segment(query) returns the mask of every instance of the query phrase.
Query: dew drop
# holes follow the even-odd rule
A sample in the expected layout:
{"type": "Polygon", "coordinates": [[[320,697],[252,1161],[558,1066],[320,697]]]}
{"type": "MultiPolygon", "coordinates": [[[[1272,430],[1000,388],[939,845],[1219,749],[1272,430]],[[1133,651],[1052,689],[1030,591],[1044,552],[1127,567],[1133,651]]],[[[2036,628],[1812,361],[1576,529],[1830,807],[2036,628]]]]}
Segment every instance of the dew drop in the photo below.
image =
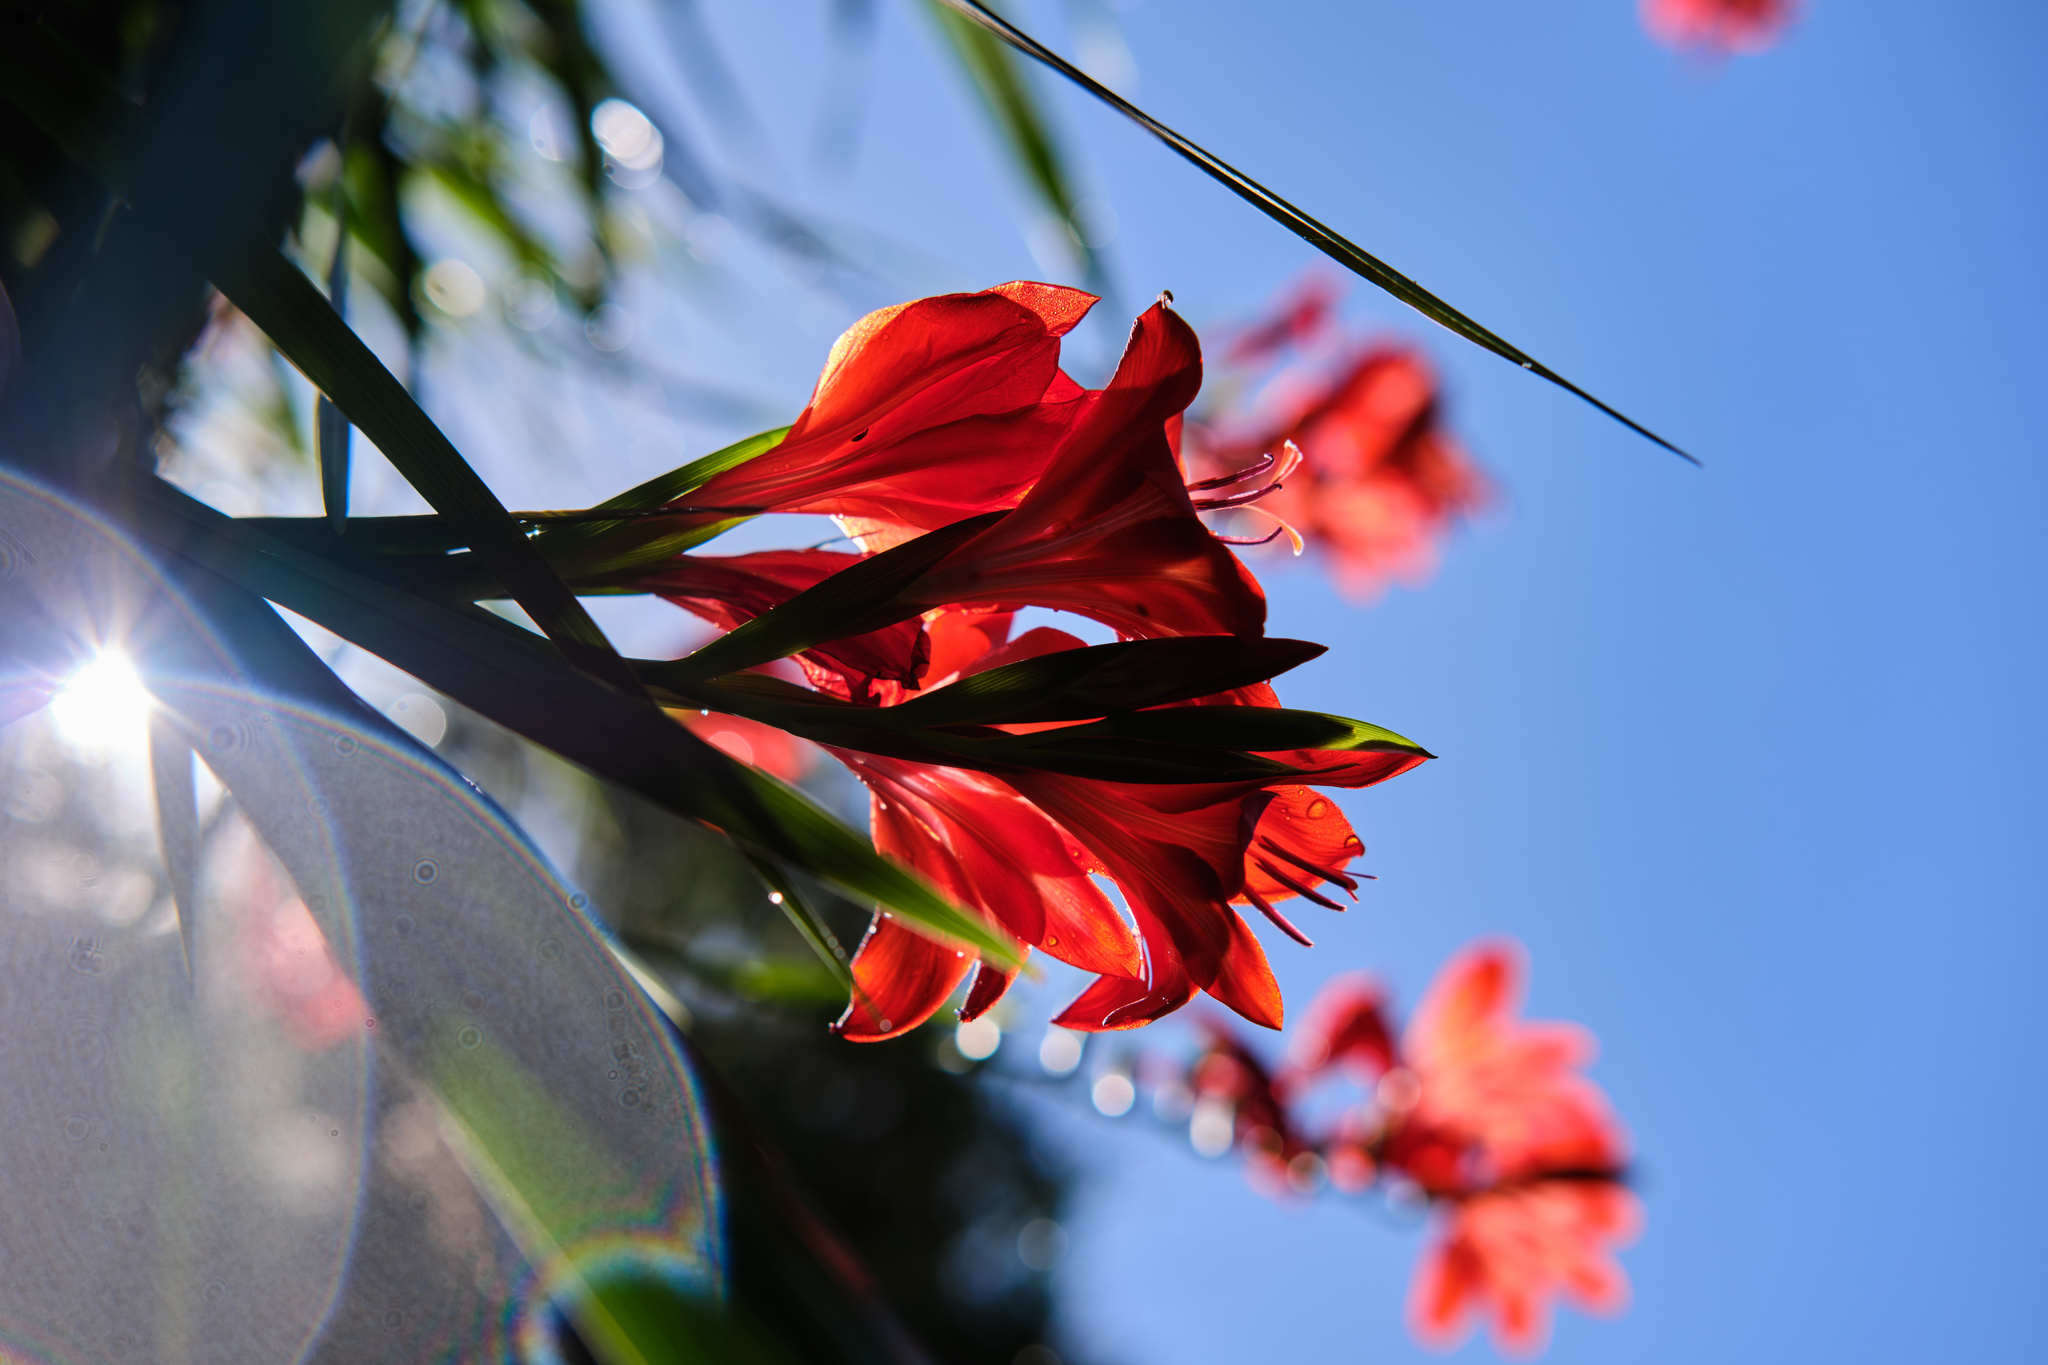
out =
{"type": "Polygon", "coordinates": [[[1058,936],[1048,934],[1043,942],[1048,949],[1058,947],[1060,942],[1058,936]]]}
{"type": "Polygon", "coordinates": [[[1343,847],[1356,852],[1363,852],[1363,845],[1359,837],[1354,834],[1346,837],[1343,847]]]}
{"type": "Polygon", "coordinates": [[[1329,811],[1329,803],[1320,797],[1310,801],[1306,811],[1307,817],[1311,819],[1319,819],[1329,811]]]}

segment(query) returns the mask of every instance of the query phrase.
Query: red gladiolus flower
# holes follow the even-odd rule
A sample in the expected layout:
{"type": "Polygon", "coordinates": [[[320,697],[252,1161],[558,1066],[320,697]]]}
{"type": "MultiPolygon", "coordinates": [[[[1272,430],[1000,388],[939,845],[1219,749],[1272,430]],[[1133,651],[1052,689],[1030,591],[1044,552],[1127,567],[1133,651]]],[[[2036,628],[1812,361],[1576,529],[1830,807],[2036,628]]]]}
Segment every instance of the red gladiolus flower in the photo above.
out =
{"type": "Polygon", "coordinates": [[[779,446],[709,480],[682,499],[685,504],[833,515],[882,527],[927,530],[1016,503],[1044,470],[1051,451],[1080,408],[1084,391],[1058,368],[1059,341],[1097,301],[1084,291],[1015,281],[980,293],[942,295],[882,309],[860,320],[835,342],[809,404],[779,446]]]}
{"type": "Polygon", "coordinates": [[[1355,595],[1368,596],[1396,576],[1413,579],[1427,572],[1433,560],[1435,540],[1450,520],[1474,510],[1487,496],[1483,479],[1440,424],[1434,375],[1420,353],[1406,347],[1374,346],[1356,353],[1331,380],[1308,383],[1295,381],[1278,417],[1243,435],[1205,433],[1191,445],[1200,469],[1228,470],[1294,442],[1302,461],[1259,506],[1331,556],[1341,586],[1355,595]]]}
{"type": "Polygon", "coordinates": [[[1074,611],[1135,637],[1183,634],[1257,634],[1263,631],[1265,598],[1254,579],[1200,519],[1168,438],[1168,426],[1192,401],[1201,383],[1201,351],[1192,330],[1161,301],[1138,318],[1117,371],[1106,390],[1091,394],[1036,485],[1009,514],[938,563],[914,588],[916,602],[929,608],[955,603],[1013,607],[1031,605],[1074,611]]]}
{"type": "Polygon", "coordinates": [[[1595,1050],[1591,1035],[1577,1025],[1516,1020],[1522,973],[1520,953],[1509,943],[1493,943],[1466,950],[1444,969],[1402,1037],[1402,1061],[1420,1082],[1407,1127],[1453,1134],[1483,1152],[1482,1178],[1490,1183],[1521,1179],[1552,1170],[1614,1169],[1622,1162],[1625,1144],[1599,1090],[1579,1072],[1595,1050]]]}
{"type": "Polygon", "coordinates": [[[1749,53],[1761,51],[1774,43],[1792,18],[1795,7],[1791,0],[1643,0],[1642,11],[1645,24],[1652,34],[1669,45],[1706,49],[1726,53],[1749,53]]]}
{"type": "MultiPolygon", "coordinates": [[[[1264,836],[1266,849],[1318,851],[1285,827],[1265,837],[1262,816],[1276,796],[1247,783],[1148,785],[1021,771],[990,775],[866,754],[834,751],[873,790],[876,845],[1026,944],[1098,973],[1098,980],[1054,1022],[1085,1031],[1136,1028],[1178,1008],[1202,989],[1254,1022],[1278,1028],[1284,1012],[1277,984],[1257,939],[1230,903],[1245,887],[1248,849],[1264,836]],[[1139,931],[1136,939],[1089,878],[1104,873],[1121,888],[1139,931]]],[[[932,1015],[974,963],[879,914],[853,965],[860,993],[838,1026],[851,1038],[890,1036],[932,1015]]],[[[1008,642],[1008,614],[953,609],[927,617],[931,654],[925,688],[1008,662],[1081,645],[1063,632],[1041,628],[1008,642]]],[[[1343,784],[1377,781],[1422,761],[1421,756],[1307,752],[1273,756],[1325,767],[1343,784]]],[[[999,999],[1010,977],[982,964],[962,1016],[971,1019],[999,999]]],[[[1320,798],[1308,793],[1300,811],[1319,833],[1326,813],[1305,814],[1320,798]]],[[[1281,786],[1278,799],[1300,801],[1307,788],[1281,786]]],[[[1264,686],[1225,695],[1221,700],[1272,694],[1264,686]]],[[[1339,867],[1316,873],[1355,886],[1339,867]]]]}

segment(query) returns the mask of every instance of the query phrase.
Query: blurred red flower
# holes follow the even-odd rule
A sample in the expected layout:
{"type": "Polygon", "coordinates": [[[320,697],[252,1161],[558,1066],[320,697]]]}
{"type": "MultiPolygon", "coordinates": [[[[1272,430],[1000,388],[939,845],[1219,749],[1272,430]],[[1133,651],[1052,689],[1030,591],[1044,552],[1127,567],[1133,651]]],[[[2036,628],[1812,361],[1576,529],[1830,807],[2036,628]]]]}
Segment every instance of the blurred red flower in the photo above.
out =
{"type": "Polygon", "coordinates": [[[1601,1093],[1580,1071],[1594,1051],[1590,1034],[1574,1025],[1521,1020],[1518,1014],[1524,968],[1518,947],[1499,941],[1469,947],[1445,967],[1397,1041],[1383,990],[1365,974],[1347,973],[1332,980],[1311,1004],[1284,1066],[1271,1076],[1219,1028],[1188,1072],[1190,1088],[1242,1106],[1237,1129],[1256,1183],[1271,1187],[1275,1155],[1317,1154],[1334,1188],[1355,1195],[1388,1173],[1402,1177],[1438,1209],[1438,1224],[1410,1291],[1409,1313],[1416,1336],[1432,1346],[1456,1345],[1480,1316],[1490,1316],[1499,1345],[1518,1354],[1538,1350],[1547,1335],[1550,1302],[1561,1296],[1595,1313],[1618,1311],[1628,1288],[1613,1252],[1636,1234],[1642,1217],[1637,1200],[1621,1181],[1627,1144],[1601,1093]],[[1345,1111],[1325,1133],[1312,1133],[1296,1107],[1314,1084],[1339,1073],[1367,1086],[1369,1102],[1345,1111]],[[1254,1148],[1242,1140],[1251,1127],[1270,1133],[1254,1148]],[[1235,1085],[1221,1088],[1213,1077],[1227,1069],[1235,1085]]]}
{"type": "Polygon", "coordinates": [[[1639,1203],[1630,1191],[1614,1181],[1553,1180],[1476,1195],[1453,1204],[1417,1270],[1408,1304],[1411,1327],[1424,1343],[1444,1350],[1461,1343],[1478,1315],[1490,1312],[1496,1341],[1504,1351],[1526,1356],[1540,1351],[1549,1336],[1549,1301],[1562,1295],[1587,1311],[1613,1315],[1627,1304],[1627,1283],[1611,1252],[1634,1237],[1640,1225],[1639,1203]]]}
{"type": "Polygon", "coordinates": [[[1641,1219],[1634,1196],[1614,1178],[1626,1156],[1626,1143],[1600,1091],[1579,1072],[1595,1050],[1591,1035],[1577,1025],[1517,1019],[1525,967],[1515,945],[1491,942],[1464,951],[1446,967],[1403,1034],[1402,1062],[1415,1075],[1414,1099],[1396,1133],[1412,1134],[1417,1155],[1462,1149],[1461,1169],[1441,1162],[1413,1171],[1424,1188],[1449,1199],[1449,1211],[1417,1274],[1411,1297],[1411,1320],[1419,1336],[1434,1344],[1456,1344],[1476,1314],[1490,1312],[1502,1348],[1526,1354],[1540,1348],[1547,1334],[1548,1300],[1562,1294],[1592,1312],[1617,1312],[1626,1298],[1626,1281],[1611,1253],[1634,1235],[1641,1219]]]}
{"type": "Polygon", "coordinates": [[[1729,53],[1759,52],[1773,44],[1794,16],[1794,0],[1643,0],[1642,12],[1645,25],[1656,38],[1675,46],[1704,48],[1729,53]]]}
{"type": "MultiPolygon", "coordinates": [[[[1260,496],[1259,507],[1295,535],[1297,549],[1311,544],[1328,556],[1345,591],[1367,597],[1394,577],[1417,578],[1431,567],[1435,543],[1450,522],[1485,503],[1486,481],[1442,427],[1435,374],[1417,349],[1402,344],[1345,342],[1334,317],[1339,285],[1326,275],[1309,275],[1280,296],[1263,317],[1241,330],[1224,353],[1232,363],[1259,369],[1290,351],[1301,357],[1278,374],[1255,401],[1188,426],[1183,451],[1200,487],[1228,490],[1253,473],[1273,469],[1278,488],[1260,496]]],[[[1215,505],[1236,505],[1228,491],[1217,492],[1215,505]]]]}

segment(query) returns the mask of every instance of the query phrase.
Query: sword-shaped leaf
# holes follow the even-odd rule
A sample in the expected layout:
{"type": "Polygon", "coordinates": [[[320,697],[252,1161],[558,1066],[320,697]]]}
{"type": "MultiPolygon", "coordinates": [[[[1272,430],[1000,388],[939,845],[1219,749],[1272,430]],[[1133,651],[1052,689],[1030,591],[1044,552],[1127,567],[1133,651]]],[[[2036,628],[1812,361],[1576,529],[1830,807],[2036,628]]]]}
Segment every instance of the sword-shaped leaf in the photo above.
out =
{"type": "Polygon", "coordinates": [[[1018,723],[1090,719],[1110,713],[1173,704],[1265,681],[1325,653],[1323,645],[1281,638],[1230,636],[1193,636],[1125,641],[1056,652],[988,669],[919,696],[894,708],[899,718],[925,725],[1018,723]]]}

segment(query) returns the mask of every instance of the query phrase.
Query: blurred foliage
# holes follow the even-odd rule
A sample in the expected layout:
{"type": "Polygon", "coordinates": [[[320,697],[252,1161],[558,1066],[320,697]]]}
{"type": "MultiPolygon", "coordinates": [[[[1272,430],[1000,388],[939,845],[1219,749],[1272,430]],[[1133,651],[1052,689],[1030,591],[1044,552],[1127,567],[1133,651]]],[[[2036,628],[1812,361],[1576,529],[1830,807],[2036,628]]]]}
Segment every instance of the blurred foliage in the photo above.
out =
{"type": "MultiPolygon", "coordinates": [[[[459,712],[439,750],[517,810],[545,804],[576,817],[577,876],[625,942],[661,972],[689,1010],[688,1042],[710,1065],[712,1110],[721,1116],[731,1218],[733,1293],[738,1312],[800,1361],[924,1360],[1009,1365],[1026,1348],[1055,1338],[1050,1274],[1023,1261],[1018,1238],[1035,1221],[1061,1221],[1076,1196],[1071,1174],[1049,1155],[1005,1090],[983,1086],[942,1027],[928,1028],[887,1046],[843,1043],[825,1025],[845,1007],[845,990],[777,919],[759,913],[767,888],[730,843],[536,753],[513,736],[459,712]]],[[[869,911],[814,885],[806,887],[840,942],[853,943],[869,911]]],[[[1072,1344],[1057,1340],[1058,1359],[1079,1365],[1072,1344]]]]}

